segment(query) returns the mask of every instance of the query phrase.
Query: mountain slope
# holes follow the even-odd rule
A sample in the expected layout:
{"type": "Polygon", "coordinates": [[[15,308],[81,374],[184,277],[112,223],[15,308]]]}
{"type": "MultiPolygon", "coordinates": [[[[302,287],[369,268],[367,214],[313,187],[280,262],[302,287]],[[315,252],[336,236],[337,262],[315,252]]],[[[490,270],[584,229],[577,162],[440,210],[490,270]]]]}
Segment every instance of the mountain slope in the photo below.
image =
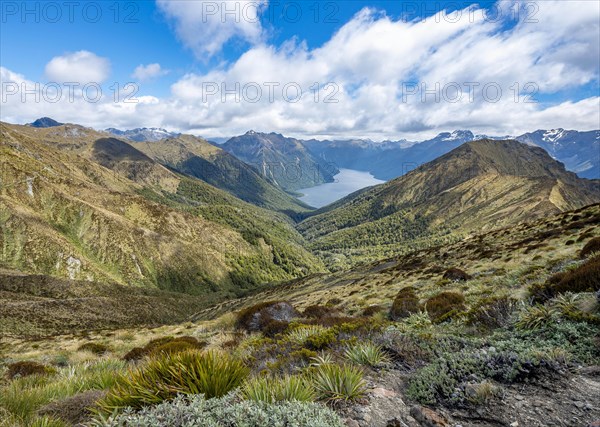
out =
{"type": "Polygon", "coordinates": [[[201,181],[174,173],[126,143],[89,129],[73,125],[42,129],[1,123],[0,202],[0,267],[26,273],[125,285],[133,285],[200,295],[211,301],[250,291],[266,283],[293,278],[322,269],[322,264],[303,248],[304,242],[288,217],[253,206],[201,181]]]}
{"type": "Polygon", "coordinates": [[[551,130],[538,130],[531,133],[527,133],[515,138],[518,141],[543,148],[554,158],[564,163],[567,169],[577,173],[580,177],[592,179],[600,179],[600,131],[595,131],[581,132],[573,130],[565,130],[560,128],[551,130]]]}
{"type": "Polygon", "coordinates": [[[338,171],[337,167],[313,156],[300,140],[292,138],[287,138],[275,133],[266,134],[250,131],[243,135],[232,138],[220,146],[239,159],[256,168],[262,175],[281,188],[290,191],[310,187],[327,182],[333,182],[333,177],[338,171]]]}
{"type": "Polygon", "coordinates": [[[245,201],[259,206],[293,215],[309,210],[308,207],[269,182],[251,167],[220,148],[213,145],[202,139],[189,135],[180,136],[149,143],[144,142],[132,144],[139,150],[160,163],[187,175],[197,178],[214,186],[227,191],[245,201]]]}
{"type": "Polygon", "coordinates": [[[357,260],[372,259],[386,255],[406,251],[409,246],[422,246],[453,241],[460,235],[476,229],[487,229],[528,219],[554,214],[600,201],[599,183],[579,178],[550,157],[544,150],[514,141],[480,140],[464,144],[445,155],[393,181],[355,193],[322,210],[299,224],[298,228],[311,243],[311,247],[332,257],[330,263],[341,256],[353,257],[357,260]]]}

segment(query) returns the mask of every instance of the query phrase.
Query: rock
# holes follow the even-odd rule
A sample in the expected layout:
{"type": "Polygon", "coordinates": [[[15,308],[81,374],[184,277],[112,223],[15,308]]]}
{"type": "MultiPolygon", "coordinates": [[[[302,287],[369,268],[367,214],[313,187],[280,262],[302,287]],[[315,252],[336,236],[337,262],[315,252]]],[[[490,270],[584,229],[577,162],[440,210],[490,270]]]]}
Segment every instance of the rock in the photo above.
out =
{"type": "Polygon", "coordinates": [[[387,389],[380,387],[378,387],[371,390],[371,394],[375,397],[382,398],[388,398],[396,396],[397,393],[392,390],[387,389]]]}
{"type": "Polygon", "coordinates": [[[349,418],[345,420],[345,423],[347,427],[360,427],[360,425],[357,421],[350,418],[349,418]]]}
{"type": "Polygon", "coordinates": [[[596,421],[589,423],[587,427],[600,427],[600,420],[596,420],[596,421]]]}
{"type": "Polygon", "coordinates": [[[420,406],[413,406],[410,410],[410,415],[414,417],[420,424],[426,427],[449,427],[450,425],[444,416],[428,408],[420,406]]]}
{"type": "Polygon", "coordinates": [[[517,427],[519,426],[519,422],[517,421],[516,421],[512,423],[511,422],[510,427],[517,427]]]}

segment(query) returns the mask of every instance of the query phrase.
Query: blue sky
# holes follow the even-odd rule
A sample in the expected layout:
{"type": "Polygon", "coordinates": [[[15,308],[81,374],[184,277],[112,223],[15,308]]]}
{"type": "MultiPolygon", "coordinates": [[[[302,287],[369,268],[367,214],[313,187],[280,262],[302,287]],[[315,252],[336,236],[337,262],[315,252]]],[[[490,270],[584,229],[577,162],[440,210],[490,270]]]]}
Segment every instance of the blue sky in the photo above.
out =
{"type": "Polygon", "coordinates": [[[0,65],[2,69],[2,120],[27,122],[44,113],[60,120],[98,127],[160,126],[212,136],[236,134],[251,127],[304,136],[345,136],[381,139],[429,134],[456,128],[468,128],[488,133],[509,134],[536,128],[567,127],[593,129],[600,127],[599,75],[600,3],[585,1],[555,2],[451,2],[351,1],[291,2],[287,1],[227,2],[160,0],[156,1],[112,2],[80,2],[72,11],[61,2],[1,2],[0,65]],[[104,96],[100,102],[64,102],[52,103],[24,101],[9,84],[63,82],[99,82],[104,96]],[[247,102],[247,94],[241,93],[241,102],[222,98],[220,93],[206,97],[206,83],[232,88],[257,85],[264,90],[258,102],[247,102]],[[292,83],[303,89],[301,102],[288,102],[278,90],[273,100],[266,99],[264,82],[276,82],[281,86],[292,83]],[[138,106],[126,105],[113,99],[110,88],[115,81],[121,86],[131,81],[137,85],[138,106]],[[473,102],[448,100],[449,94],[459,86],[466,98],[470,83],[478,83],[473,102]],[[502,98],[493,101],[477,91],[491,85],[502,89],[502,98]],[[402,97],[407,83],[430,91],[424,99],[421,91],[402,97]],[[319,83],[318,102],[310,85],[319,83]],[[521,102],[532,92],[535,103],[521,102]],[[329,93],[337,103],[322,103],[329,93]],[[442,99],[436,103],[435,90],[442,99]]]}

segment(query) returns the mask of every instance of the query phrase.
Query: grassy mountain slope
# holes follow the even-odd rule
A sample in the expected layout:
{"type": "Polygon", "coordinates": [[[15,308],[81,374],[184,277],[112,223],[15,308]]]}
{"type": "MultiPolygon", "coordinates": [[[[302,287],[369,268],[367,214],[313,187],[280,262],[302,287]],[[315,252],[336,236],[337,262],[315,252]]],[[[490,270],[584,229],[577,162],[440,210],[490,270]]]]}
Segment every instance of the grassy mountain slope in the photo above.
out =
{"type": "Polygon", "coordinates": [[[43,129],[1,124],[0,248],[0,267],[28,273],[126,285],[134,285],[202,295],[207,299],[228,297],[254,289],[263,283],[285,280],[322,269],[322,264],[303,248],[303,240],[288,217],[253,206],[201,181],[176,174],[122,141],[73,125],[43,129]]]}
{"type": "Polygon", "coordinates": [[[235,156],[239,159],[253,166],[265,177],[280,188],[291,191],[333,181],[333,177],[338,171],[337,167],[314,156],[299,140],[292,138],[287,138],[279,134],[273,133],[266,134],[250,131],[243,135],[232,138],[222,145],[222,148],[235,156]]]}
{"type": "Polygon", "coordinates": [[[527,288],[537,283],[544,283],[549,276],[572,265],[579,265],[579,252],[592,238],[600,236],[600,204],[594,204],[580,209],[520,223],[486,232],[474,233],[451,244],[441,245],[410,251],[405,254],[360,265],[344,271],[311,275],[243,298],[223,302],[197,313],[194,319],[211,319],[226,313],[266,301],[288,301],[300,310],[315,304],[332,306],[347,315],[359,315],[368,307],[379,306],[386,314],[400,289],[413,286],[422,300],[443,291],[456,290],[463,292],[468,306],[477,307],[494,297],[507,296],[515,298],[527,298],[527,288]],[[450,268],[461,268],[473,277],[467,282],[443,279],[444,273],[450,268]]]}
{"type": "Polygon", "coordinates": [[[528,219],[550,215],[600,201],[600,190],[597,182],[580,179],[574,174],[566,171],[561,163],[556,162],[543,150],[513,141],[482,140],[467,143],[400,178],[353,194],[320,211],[300,224],[298,228],[311,243],[312,248],[327,255],[331,264],[377,259],[390,254],[405,252],[411,248],[455,241],[459,235],[478,229],[489,229],[528,219]]]}
{"type": "Polygon", "coordinates": [[[181,135],[176,137],[153,142],[144,142],[132,143],[137,149],[160,163],[183,173],[199,179],[228,192],[245,201],[259,206],[293,215],[299,212],[305,212],[310,208],[269,182],[251,167],[225,151],[200,138],[189,135],[181,135]]]}

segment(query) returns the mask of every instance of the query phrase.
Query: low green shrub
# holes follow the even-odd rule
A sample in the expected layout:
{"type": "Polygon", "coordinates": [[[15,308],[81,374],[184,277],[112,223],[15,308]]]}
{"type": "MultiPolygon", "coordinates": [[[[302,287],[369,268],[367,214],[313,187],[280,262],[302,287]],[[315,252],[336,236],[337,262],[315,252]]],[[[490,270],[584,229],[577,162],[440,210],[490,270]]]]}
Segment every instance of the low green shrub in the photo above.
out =
{"type": "Polygon", "coordinates": [[[310,402],[286,401],[272,404],[250,400],[239,400],[231,394],[220,398],[207,400],[202,396],[177,397],[171,401],[137,411],[129,409],[122,414],[108,419],[105,423],[102,423],[103,427],[158,427],[169,426],[202,427],[222,427],[226,425],[230,427],[299,426],[324,427],[344,427],[345,423],[335,412],[323,405],[310,402]]]}
{"type": "Polygon", "coordinates": [[[393,302],[390,312],[390,318],[393,320],[399,320],[408,317],[412,314],[421,310],[421,308],[418,297],[417,297],[415,288],[411,287],[407,287],[400,290],[393,302]]]}
{"type": "Polygon", "coordinates": [[[307,402],[315,400],[315,392],[310,382],[304,376],[286,376],[278,378],[264,377],[257,377],[247,381],[241,388],[241,395],[244,399],[269,403],[285,401],[296,401],[307,402]]]}
{"type": "Polygon", "coordinates": [[[433,322],[439,323],[444,321],[463,311],[465,308],[464,304],[465,300],[464,296],[459,292],[445,291],[428,299],[425,304],[425,308],[433,322]]]}
{"type": "Polygon", "coordinates": [[[364,380],[362,371],[357,366],[330,364],[326,363],[314,368],[310,375],[311,381],[316,392],[317,398],[333,404],[359,399],[366,393],[366,384],[364,380]]]}
{"type": "Polygon", "coordinates": [[[128,374],[121,376],[110,390],[106,397],[99,402],[100,407],[108,411],[130,407],[138,408],[150,404],[156,404],[174,397],[178,394],[204,394],[207,398],[218,397],[222,396],[240,385],[249,374],[249,370],[242,362],[222,353],[212,352],[203,353],[199,351],[192,350],[173,354],[164,354],[151,359],[144,365],[130,370],[128,374]]]}

